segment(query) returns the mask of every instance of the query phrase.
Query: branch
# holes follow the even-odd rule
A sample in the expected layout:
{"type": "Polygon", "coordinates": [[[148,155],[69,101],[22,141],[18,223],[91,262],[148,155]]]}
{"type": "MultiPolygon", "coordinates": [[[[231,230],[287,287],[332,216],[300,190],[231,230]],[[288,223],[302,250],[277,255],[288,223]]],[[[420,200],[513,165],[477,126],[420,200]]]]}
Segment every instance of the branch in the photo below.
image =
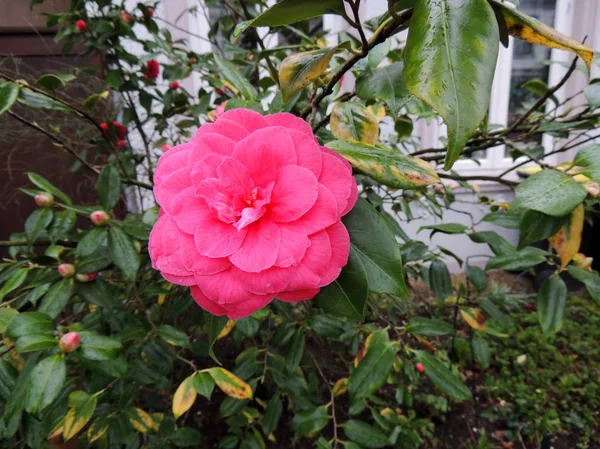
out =
{"type": "Polygon", "coordinates": [[[510,187],[513,187],[519,184],[518,182],[514,181],[505,180],[501,178],[501,175],[497,177],[491,176],[463,176],[447,174],[441,173],[437,173],[440,178],[455,180],[458,181],[489,181],[498,183],[506,185],[510,187]]]}

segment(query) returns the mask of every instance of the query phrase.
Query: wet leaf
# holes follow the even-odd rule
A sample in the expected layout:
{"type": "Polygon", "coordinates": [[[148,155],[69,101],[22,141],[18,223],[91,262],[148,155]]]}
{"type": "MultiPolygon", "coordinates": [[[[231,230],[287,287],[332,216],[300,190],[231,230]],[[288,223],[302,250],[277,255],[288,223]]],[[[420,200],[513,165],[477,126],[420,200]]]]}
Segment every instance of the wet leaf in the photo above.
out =
{"type": "Polygon", "coordinates": [[[283,101],[286,103],[299,91],[320,77],[329,66],[330,62],[338,47],[334,48],[330,48],[292,54],[283,60],[279,69],[279,78],[281,86],[283,101]]]}
{"type": "Polygon", "coordinates": [[[330,125],[332,133],[337,139],[360,142],[369,145],[376,145],[379,135],[379,121],[366,106],[357,102],[345,102],[343,103],[337,103],[334,107],[331,113],[330,125]]]}

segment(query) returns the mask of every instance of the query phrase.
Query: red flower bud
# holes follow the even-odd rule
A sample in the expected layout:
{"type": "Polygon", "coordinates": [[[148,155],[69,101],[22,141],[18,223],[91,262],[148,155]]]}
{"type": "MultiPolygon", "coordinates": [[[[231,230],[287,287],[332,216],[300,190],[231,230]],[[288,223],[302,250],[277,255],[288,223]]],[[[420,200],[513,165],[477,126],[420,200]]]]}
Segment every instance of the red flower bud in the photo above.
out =
{"type": "Polygon", "coordinates": [[[416,369],[419,373],[423,373],[425,369],[423,365],[421,363],[417,363],[416,365],[416,369]]]}
{"type": "Polygon", "coordinates": [[[197,62],[197,58],[193,57],[191,57],[190,56],[189,61],[191,64],[195,64],[197,62]]]}
{"type": "Polygon", "coordinates": [[[123,22],[127,23],[127,24],[131,23],[131,16],[126,12],[125,11],[121,11],[120,16],[123,22]]]}
{"type": "Polygon", "coordinates": [[[79,32],[82,33],[86,31],[87,31],[88,27],[86,22],[85,21],[80,19],[76,22],[76,26],[79,32]]]}
{"type": "Polygon", "coordinates": [[[76,280],[80,282],[85,283],[93,281],[97,277],[97,273],[91,273],[87,274],[79,273],[75,275],[76,279],[76,280]]]}
{"type": "Polygon", "coordinates": [[[53,203],[54,199],[52,195],[48,193],[43,193],[35,195],[35,200],[36,204],[40,207],[44,207],[49,206],[53,203]]]}
{"type": "Polygon", "coordinates": [[[222,90],[218,88],[214,91],[220,96],[224,96],[226,94],[225,91],[222,90]]]}
{"type": "Polygon", "coordinates": [[[104,122],[100,124],[100,128],[105,132],[107,132],[109,128],[109,125],[106,123],[104,122]]]}
{"type": "Polygon", "coordinates": [[[99,210],[95,211],[90,214],[90,218],[93,224],[97,226],[101,226],[107,223],[110,219],[110,218],[106,212],[102,210],[99,210]]]}
{"type": "Polygon", "coordinates": [[[124,140],[119,140],[118,143],[118,147],[121,148],[125,148],[127,146],[127,142],[124,140]]]}
{"type": "Polygon", "coordinates": [[[76,332],[69,332],[61,337],[59,342],[59,346],[60,350],[64,353],[69,353],[75,351],[80,345],[80,335],[76,332]]]}
{"type": "Polygon", "coordinates": [[[157,79],[160,72],[160,66],[157,60],[151,60],[147,62],[145,69],[145,77],[152,80],[156,80],[157,79]]]}
{"type": "Polygon", "coordinates": [[[75,273],[75,266],[71,264],[65,264],[60,264],[58,267],[58,271],[60,275],[64,278],[68,278],[72,277],[75,273]]]}
{"type": "Polygon", "coordinates": [[[179,84],[176,80],[172,82],[170,87],[171,87],[172,90],[175,90],[179,88],[179,84]]]}
{"type": "Polygon", "coordinates": [[[147,8],[147,13],[148,17],[153,17],[154,13],[154,9],[150,7],[151,8],[147,8]]]}

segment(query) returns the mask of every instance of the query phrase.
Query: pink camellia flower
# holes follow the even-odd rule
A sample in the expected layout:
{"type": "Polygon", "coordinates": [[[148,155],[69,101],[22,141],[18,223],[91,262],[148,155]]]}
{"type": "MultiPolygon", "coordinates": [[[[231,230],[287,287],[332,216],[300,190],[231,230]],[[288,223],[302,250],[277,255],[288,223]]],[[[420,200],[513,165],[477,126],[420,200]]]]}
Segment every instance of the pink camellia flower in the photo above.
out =
{"type": "Polygon", "coordinates": [[[232,319],[243,318],[264,307],[276,298],[290,303],[313,299],[321,288],[334,281],[348,261],[350,245],[348,232],[340,220],[355,204],[358,193],[349,162],[333,151],[319,145],[309,125],[301,119],[286,113],[264,116],[251,110],[233,109],[222,114],[216,122],[202,126],[190,142],[174,147],[161,156],[154,177],[156,198],[161,207],[158,220],[150,236],[149,251],[154,267],[170,282],[191,287],[191,294],[202,308],[216,315],[226,315],[232,319]]]}
{"type": "Polygon", "coordinates": [[[59,347],[61,351],[65,353],[69,353],[75,351],[80,345],[80,335],[76,332],[69,332],[61,337],[59,343],[59,347]]]}

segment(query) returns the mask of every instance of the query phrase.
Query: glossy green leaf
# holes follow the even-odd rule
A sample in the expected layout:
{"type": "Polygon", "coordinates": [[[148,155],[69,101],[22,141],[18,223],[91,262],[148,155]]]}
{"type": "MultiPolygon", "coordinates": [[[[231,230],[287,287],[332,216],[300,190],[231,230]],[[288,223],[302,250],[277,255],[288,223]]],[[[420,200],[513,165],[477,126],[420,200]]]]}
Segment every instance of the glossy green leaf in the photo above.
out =
{"type": "Polygon", "coordinates": [[[373,393],[380,388],[385,382],[393,366],[396,350],[395,346],[390,342],[387,330],[379,330],[374,332],[369,336],[363,357],[348,378],[348,390],[351,397],[354,400],[362,398],[373,393]]]}
{"type": "Polygon", "coordinates": [[[347,420],[342,426],[347,437],[361,447],[369,449],[377,449],[389,446],[391,446],[389,439],[381,430],[366,423],[358,420],[347,420]]]}
{"type": "Polygon", "coordinates": [[[135,246],[129,237],[120,229],[116,227],[111,227],[108,232],[108,250],[113,261],[121,270],[126,278],[131,279],[135,278],[140,264],[140,257],[135,246]]]}
{"type": "Polygon", "coordinates": [[[538,317],[544,333],[551,334],[558,332],[562,326],[564,317],[567,298],[567,288],[565,283],[561,278],[559,274],[555,274],[545,279],[538,292],[537,299],[537,305],[538,317]]]}
{"type": "Polygon", "coordinates": [[[27,238],[30,243],[34,243],[39,236],[43,233],[50,224],[53,218],[53,210],[49,207],[44,207],[36,210],[29,216],[25,223],[25,231],[27,238]]]}
{"type": "Polygon", "coordinates": [[[597,182],[600,182],[600,144],[595,144],[583,148],[578,152],[573,162],[574,165],[578,167],[583,167],[583,169],[580,173],[597,182]]]}
{"type": "Polygon", "coordinates": [[[36,84],[45,89],[53,91],[60,87],[64,87],[68,82],[76,79],[76,76],[71,74],[43,74],[36,82],[36,84]]]}
{"type": "Polygon", "coordinates": [[[283,100],[285,104],[299,91],[320,77],[329,66],[331,60],[338,47],[291,54],[282,61],[279,70],[279,78],[281,86],[283,100]]]}
{"type": "Polygon", "coordinates": [[[21,337],[18,339],[15,345],[15,349],[17,353],[24,353],[38,351],[57,347],[58,343],[57,339],[53,334],[48,332],[48,333],[33,334],[21,337]]]}
{"type": "Polygon", "coordinates": [[[519,228],[520,232],[518,248],[523,248],[526,246],[539,241],[544,240],[555,235],[568,220],[569,216],[560,217],[556,217],[532,210],[527,210],[523,215],[519,228]]]}
{"type": "Polygon", "coordinates": [[[68,205],[72,204],[70,198],[63,192],[57,188],[44,177],[36,173],[28,172],[27,175],[30,181],[35,185],[46,192],[50,193],[61,200],[68,205]]]}
{"type": "Polygon", "coordinates": [[[429,284],[439,302],[443,303],[448,296],[452,295],[453,289],[451,277],[448,269],[445,263],[439,260],[435,260],[430,264],[429,271],[429,284]]]}
{"type": "Polygon", "coordinates": [[[472,394],[466,385],[441,361],[430,354],[423,351],[415,351],[416,360],[422,364],[424,368],[424,372],[441,392],[458,401],[468,400],[472,400],[472,394]]]}
{"type": "Polygon", "coordinates": [[[396,189],[413,189],[434,184],[439,182],[439,178],[432,166],[423,160],[409,156],[393,150],[363,144],[359,142],[350,142],[343,140],[336,140],[327,143],[326,146],[341,154],[351,163],[354,168],[383,184],[396,189]]]}
{"type": "Polygon", "coordinates": [[[286,364],[289,370],[293,370],[297,368],[304,354],[304,351],[306,339],[303,331],[298,329],[294,334],[290,340],[286,356],[286,364]]]}
{"type": "Polygon", "coordinates": [[[158,327],[156,333],[168,343],[175,346],[189,347],[190,343],[189,338],[186,333],[181,331],[170,325],[163,325],[158,327]]]}
{"type": "Polygon", "coordinates": [[[588,104],[592,110],[600,108],[600,83],[591,84],[584,88],[584,94],[586,98],[588,104]]]}
{"type": "Polygon", "coordinates": [[[567,267],[568,273],[574,278],[580,282],[584,284],[590,295],[596,302],[600,303],[600,277],[597,272],[593,272],[582,269],[573,265],[567,267]]]}
{"type": "Polygon", "coordinates": [[[454,331],[452,324],[444,320],[432,318],[432,319],[421,317],[413,317],[408,322],[406,326],[406,330],[411,333],[423,336],[427,336],[434,337],[452,334],[454,331]]]}
{"type": "Polygon", "coordinates": [[[62,238],[67,237],[67,233],[74,227],[77,219],[76,214],[72,211],[66,210],[54,212],[54,218],[48,230],[48,235],[51,241],[51,242],[55,242],[62,238]]]}
{"type": "Polygon", "coordinates": [[[18,268],[2,286],[0,289],[0,301],[9,293],[15,290],[21,286],[24,282],[29,272],[28,268],[18,268]]]}
{"type": "Polygon", "coordinates": [[[227,323],[229,319],[225,316],[220,316],[218,317],[208,313],[207,328],[209,344],[209,354],[212,359],[221,366],[221,362],[217,358],[214,352],[214,345],[219,335],[227,323]]]}
{"type": "Polygon", "coordinates": [[[121,193],[121,183],[119,173],[117,169],[111,165],[108,165],[104,167],[99,176],[95,188],[102,205],[105,209],[110,210],[117,204],[120,199],[121,193]]]}
{"type": "Polygon", "coordinates": [[[478,337],[474,337],[472,341],[472,349],[474,358],[477,363],[484,369],[488,369],[490,365],[491,358],[489,345],[487,343],[484,339],[478,337]]]}
{"type": "Polygon", "coordinates": [[[74,283],[73,278],[65,278],[51,286],[49,290],[45,294],[38,308],[39,312],[44,313],[53,319],[57,318],[64,309],[68,303],[73,291],[73,287],[74,283]]]}
{"type": "Polygon", "coordinates": [[[531,268],[546,261],[546,256],[548,253],[539,249],[531,247],[525,247],[523,249],[513,253],[505,255],[497,256],[488,260],[485,271],[494,269],[517,270],[522,270],[531,268]]]}
{"type": "Polygon", "coordinates": [[[326,14],[336,14],[345,15],[344,0],[282,0],[251,21],[250,26],[264,26],[273,27],[291,24],[306,20],[326,14]]]}
{"type": "Polygon", "coordinates": [[[442,0],[438,1],[418,0],[413,11],[404,56],[404,69],[405,83],[409,91],[436,110],[448,126],[448,147],[444,169],[449,170],[458,159],[469,138],[487,114],[499,44],[499,31],[494,12],[486,0],[442,0]]]}
{"type": "Polygon", "coordinates": [[[19,94],[19,86],[14,83],[10,82],[6,83],[0,87],[0,115],[2,114],[11,108],[17,99],[19,94]]]}
{"type": "Polygon", "coordinates": [[[348,262],[336,280],[321,290],[313,301],[319,307],[332,314],[358,320],[364,320],[364,310],[368,295],[369,285],[367,274],[365,268],[363,259],[355,249],[351,247],[350,254],[348,262]]]}
{"type": "Polygon", "coordinates": [[[77,253],[81,256],[88,256],[92,254],[101,246],[106,245],[107,239],[107,229],[104,227],[94,227],[86,232],[79,242],[77,246],[77,253]]]}
{"type": "Polygon", "coordinates": [[[205,373],[199,372],[194,375],[193,381],[193,385],[197,392],[199,394],[210,400],[214,389],[215,383],[212,377],[209,373],[205,373]]]}
{"type": "Polygon", "coordinates": [[[537,211],[549,215],[556,217],[566,216],[570,213],[584,200],[587,195],[585,187],[575,181],[569,176],[556,170],[542,170],[528,178],[518,185],[515,191],[516,197],[514,207],[537,211]]]}
{"type": "Polygon", "coordinates": [[[45,314],[38,312],[23,312],[15,316],[9,323],[6,330],[7,335],[12,338],[18,338],[24,336],[49,332],[54,331],[54,324],[50,318],[45,314]]]}
{"type": "Polygon", "coordinates": [[[120,341],[116,338],[103,336],[91,331],[83,331],[79,333],[81,342],[80,351],[82,357],[89,360],[107,360],[115,358],[122,346],[120,341]]]}
{"type": "Polygon", "coordinates": [[[23,86],[19,91],[18,100],[21,103],[31,108],[37,109],[52,110],[69,112],[74,110],[64,104],[44,94],[33,91],[23,86]]]}
{"type": "Polygon", "coordinates": [[[403,70],[404,66],[403,62],[396,63],[381,67],[366,73],[357,80],[356,91],[358,96],[363,99],[379,99],[385,102],[393,113],[398,116],[402,108],[410,100],[410,94],[404,83],[403,74],[403,70]]]}
{"type": "Polygon", "coordinates": [[[234,86],[246,100],[255,100],[257,93],[256,89],[250,83],[247,78],[240,73],[237,66],[229,61],[222,58],[214,54],[214,58],[217,65],[218,69],[225,80],[226,80],[234,86]]]}
{"type": "Polygon", "coordinates": [[[484,243],[488,244],[490,248],[494,253],[495,255],[500,256],[511,254],[517,251],[516,247],[509,242],[504,238],[494,231],[484,231],[480,232],[469,234],[469,238],[476,243],[484,243]]]}
{"type": "Polygon", "coordinates": [[[19,372],[13,367],[11,363],[3,359],[0,359],[0,399],[6,403],[12,392],[14,391],[17,379],[19,376],[19,372]]]}
{"type": "Polygon", "coordinates": [[[202,440],[202,434],[197,430],[193,428],[189,427],[182,427],[177,430],[169,439],[175,446],[180,447],[198,447],[199,442],[202,440]]]}
{"type": "Polygon", "coordinates": [[[272,433],[276,430],[282,414],[283,406],[281,399],[279,394],[275,394],[270,400],[267,405],[261,424],[265,434],[268,435],[272,433]]]}
{"type": "Polygon", "coordinates": [[[80,259],[76,264],[77,272],[84,274],[91,273],[95,273],[105,268],[111,264],[112,260],[107,248],[101,247],[91,254],[80,259]]]}
{"type": "Polygon", "coordinates": [[[0,310],[0,334],[5,334],[7,330],[8,326],[14,317],[20,313],[17,310],[9,307],[2,307],[0,310]]]}
{"type": "Polygon", "coordinates": [[[594,55],[593,50],[534,18],[529,16],[515,8],[511,7],[505,3],[495,0],[490,0],[491,4],[501,11],[506,23],[506,27],[509,33],[513,36],[531,43],[542,45],[552,48],[556,48],[573,52],[582,58],[589,69],[591,66],[594,55]]]}
{"type": "Polygon", "coordinates": [[[63,355],[53,355],[42,360],[33,369],[28,379],[28,384],[25,396],[23,399],[25,408],[29,413],[37,413],[42,411],[54,402],[60,393],[66,378],[66,365],[63,355]]]}
{"type": "Polygon", "coordinates": [[[357,102],[336,103],[331,113],[330,124],[332,133],[337,139],[360,142],[367,145],[376,145],[379,135],[379,121],[364,104],[357,102]]]}
{"type": "Polygon", "coordinates": [[[488,286],[488,282],[487,275],[484,270],[476,266],[466,264],[466,272],[468,280],[474,285],[476,289],[480,291],[484,291],[488,286]]]}
{"type": "Polygon", "coordinates": [[[303,436],[313,436],[318,434],[329,422],[329,415],[327,407],[321,406],[314,409],[300,412],[295,415],[292,421],[292,426],[295,432],[303,436]]]}
{"type": "Polygon", "coordinates": [[[417,232],[418,233],[422,231],[427,229],[432,230],[430,237],[432,237],[436,232],[440,232],[446,234],[462,234],[466,232],[469,228],[467,226],[457,223],[441,223],[439,224],[429,225],[425,226],[421,226],[417,232]]]}

